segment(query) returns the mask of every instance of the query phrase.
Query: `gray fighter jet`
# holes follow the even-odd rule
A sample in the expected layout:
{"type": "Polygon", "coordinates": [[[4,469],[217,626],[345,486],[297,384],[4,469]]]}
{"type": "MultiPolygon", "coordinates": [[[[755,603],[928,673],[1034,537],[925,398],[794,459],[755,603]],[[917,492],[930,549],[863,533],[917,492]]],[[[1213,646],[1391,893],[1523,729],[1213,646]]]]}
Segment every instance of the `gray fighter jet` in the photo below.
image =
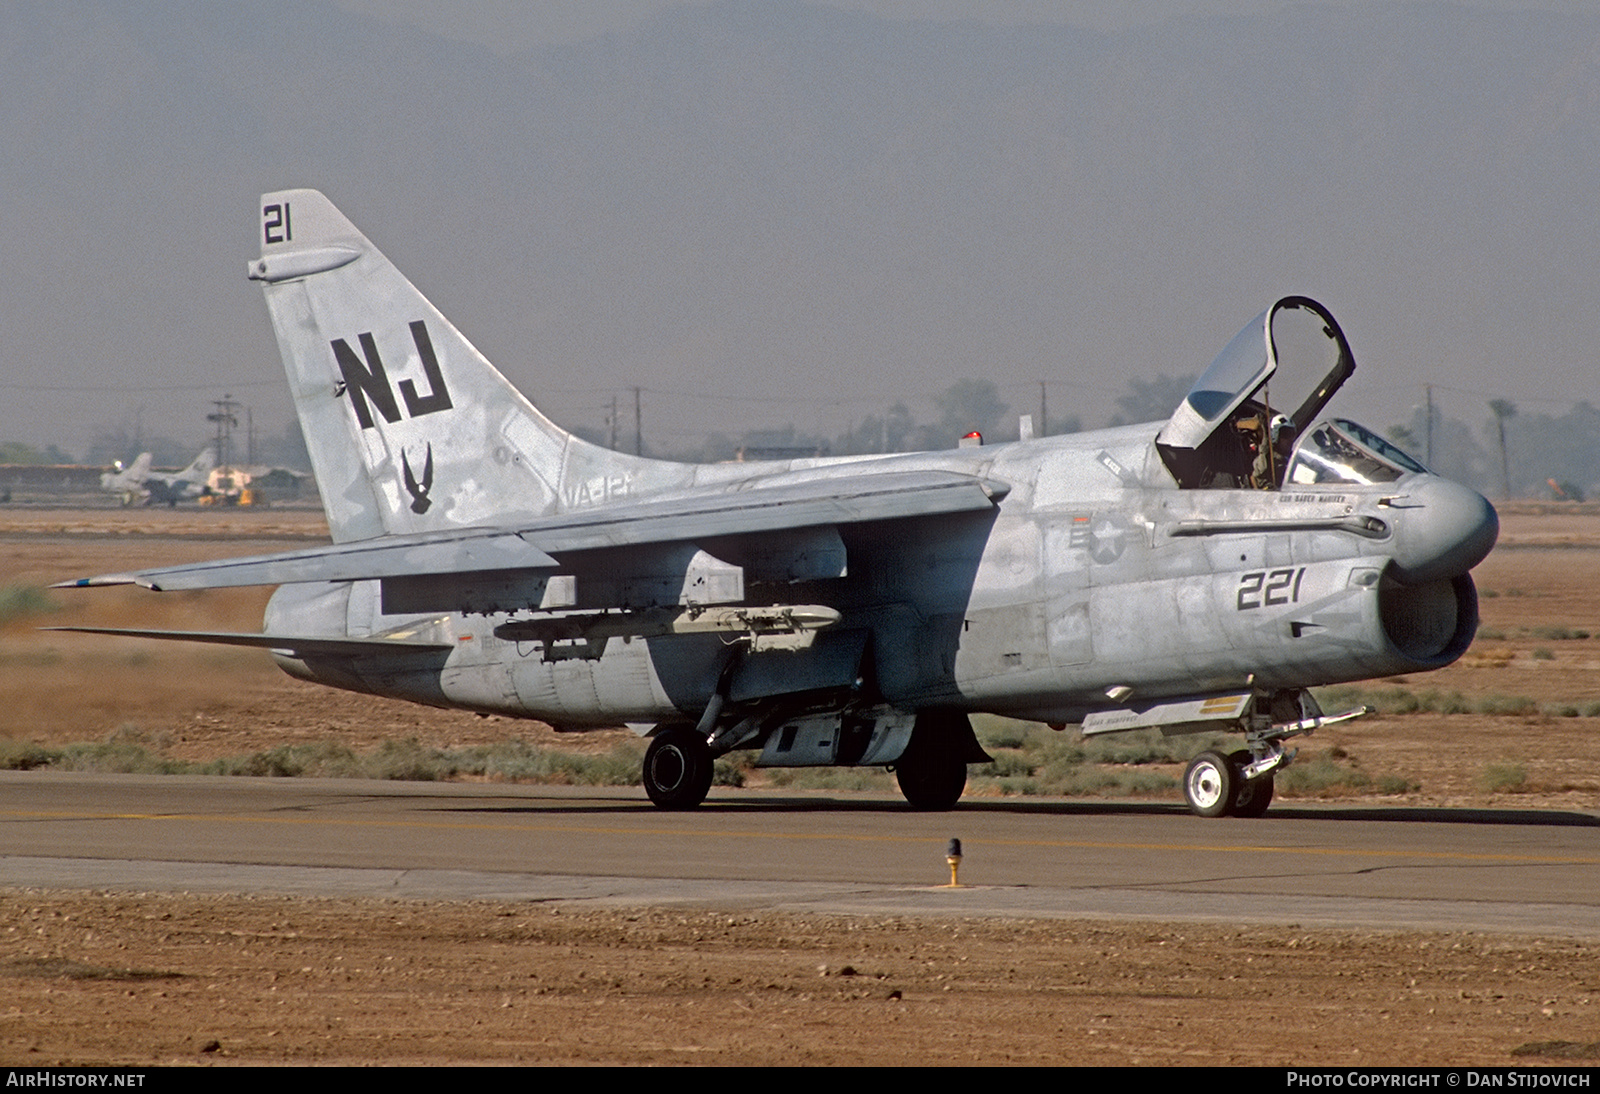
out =
{"type": "Polygon", "coordinates": [[[174,507],[178,502],[201,497],[208,493],[208,476],[215,466],[214,451],[206,445],[186,468],[172,474],[151,470],[152,453],[142,452],[129,467],[123,468],[119,461],[111,470],[101,474],[101,489],[119,495],[123,506],[129,506],[142,497],[147,505],[166,504],[174,507]]]}
{"type": "Polygon", "coordinates": [[[1168,734],[1231,729],[1244,737],[1235,753],[1205,752],[1186,771],[1184,796],[1199,815],[1261,815],[1291,738],[1364,711],[1323,714],[1310,687],[1442,667],[1467,649],[1479,619],[1471,570],[1495,544],[1498,517],[1482,496],[1436,476],[1373,431],[1322,412],[1355,367],[1343,331],[1324,307],[1305,297],[1282,298],[1243,328],[1166,422],[927,453],[696,466],[637,458],[583,443],[539,412],[316,190],[266,194],[257,211],[262,251],[247,273],[262,284],[331,528],[332,546],[84,579],[68,585],[138,584],[157,591],[274,583],[263,634],[110,630],[114,633],[264,647],[289,674],[323,684],[434,705],[542,719],[565,731],[624,724],[651,738],[642,773],[647,795],[662,808],[694,808],[709,792],[714,758],[735,749],[759,750],[759,765],[889,766],[912,807],[950,808],[964,791],[968,764],[986,761],[968,715],[987,711],[1100,734],[1153,726],[1168,734]]]}

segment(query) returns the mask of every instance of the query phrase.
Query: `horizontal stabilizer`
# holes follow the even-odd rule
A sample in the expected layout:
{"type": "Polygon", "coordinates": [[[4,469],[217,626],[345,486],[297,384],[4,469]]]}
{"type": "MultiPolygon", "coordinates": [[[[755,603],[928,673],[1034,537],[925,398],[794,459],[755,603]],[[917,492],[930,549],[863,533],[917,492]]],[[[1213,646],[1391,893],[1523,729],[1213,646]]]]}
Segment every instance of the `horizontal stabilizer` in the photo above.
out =
{"type": "Polygon", "coordinates": [[[446,653],[454,647],[447,644],[415,641],[398,638],[376,638],[316,637],[230,632],[187,631],[73,626],[41,628],[50,631],[86,633],[262,648],[285,652],[293,656],[363,656],[406,653],[446,653]]]}

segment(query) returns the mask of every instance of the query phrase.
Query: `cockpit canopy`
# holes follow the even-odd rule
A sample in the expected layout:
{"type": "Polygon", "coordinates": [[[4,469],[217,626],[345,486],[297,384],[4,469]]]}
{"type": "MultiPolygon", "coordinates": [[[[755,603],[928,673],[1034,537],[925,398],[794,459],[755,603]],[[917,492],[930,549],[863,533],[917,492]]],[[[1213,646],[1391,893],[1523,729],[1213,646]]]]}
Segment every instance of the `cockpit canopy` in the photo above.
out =
{"type": "MultiPolygon", "coordinates": [[[[1278,489],[1284,482],[1296,443],[1355,369],[1353,356],[1341,328],[1324,306],[1306,297],[1285,297],[1244,327],[1203,374],[1156,437],[1158,452],[1181,487],[1278,489]],[[1314,382],[1291,415],[1278,408],[1293,405],[1297,384],[1301,392],[1314,382]]],[[[1353,427],[1362,437],[1373,437],[1381,447],[1366,445],[1369,452],[1399,451],[1360,427],[1353,427]]]]}

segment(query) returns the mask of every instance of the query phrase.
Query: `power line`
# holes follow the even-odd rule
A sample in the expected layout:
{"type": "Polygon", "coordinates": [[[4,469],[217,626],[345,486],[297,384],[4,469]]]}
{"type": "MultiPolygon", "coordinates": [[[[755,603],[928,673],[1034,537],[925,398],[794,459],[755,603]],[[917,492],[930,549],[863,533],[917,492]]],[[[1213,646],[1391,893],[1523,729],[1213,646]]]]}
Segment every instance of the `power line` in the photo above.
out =
{"type": "Polygon", "coordinates": [[[91,392],[126,393],[212,390],[219,386],[230,388],[283,387],[283,380],[274,380],[244,381],[229,382],[220,380],[201,383],[179,384],[105,384],[59,385],[33,384],[0,381],[0,389],[35,392],[86,393],[91,392]]]}

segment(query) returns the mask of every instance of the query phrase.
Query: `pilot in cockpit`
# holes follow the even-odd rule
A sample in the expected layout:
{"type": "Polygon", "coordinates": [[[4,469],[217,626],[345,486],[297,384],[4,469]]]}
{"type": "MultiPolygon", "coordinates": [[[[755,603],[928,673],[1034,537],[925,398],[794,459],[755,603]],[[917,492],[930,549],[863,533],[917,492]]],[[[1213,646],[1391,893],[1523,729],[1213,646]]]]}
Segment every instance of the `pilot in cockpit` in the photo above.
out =
{"type": "MultiPolygon", "coordinates": [[[[1240,447],[1240,468],[1237,474],[1230,476],[1233,485],[1263,490],[1275,490],[1282,486],[1284,471],[1294,446],[1296,432],[1293,422],[1285,415],[1249,402],[1243,411],[1233,419],[1233,428],[1240,447]]],[[[1225,484],[1214,480],[1213,487],[1225,484]]]]}

